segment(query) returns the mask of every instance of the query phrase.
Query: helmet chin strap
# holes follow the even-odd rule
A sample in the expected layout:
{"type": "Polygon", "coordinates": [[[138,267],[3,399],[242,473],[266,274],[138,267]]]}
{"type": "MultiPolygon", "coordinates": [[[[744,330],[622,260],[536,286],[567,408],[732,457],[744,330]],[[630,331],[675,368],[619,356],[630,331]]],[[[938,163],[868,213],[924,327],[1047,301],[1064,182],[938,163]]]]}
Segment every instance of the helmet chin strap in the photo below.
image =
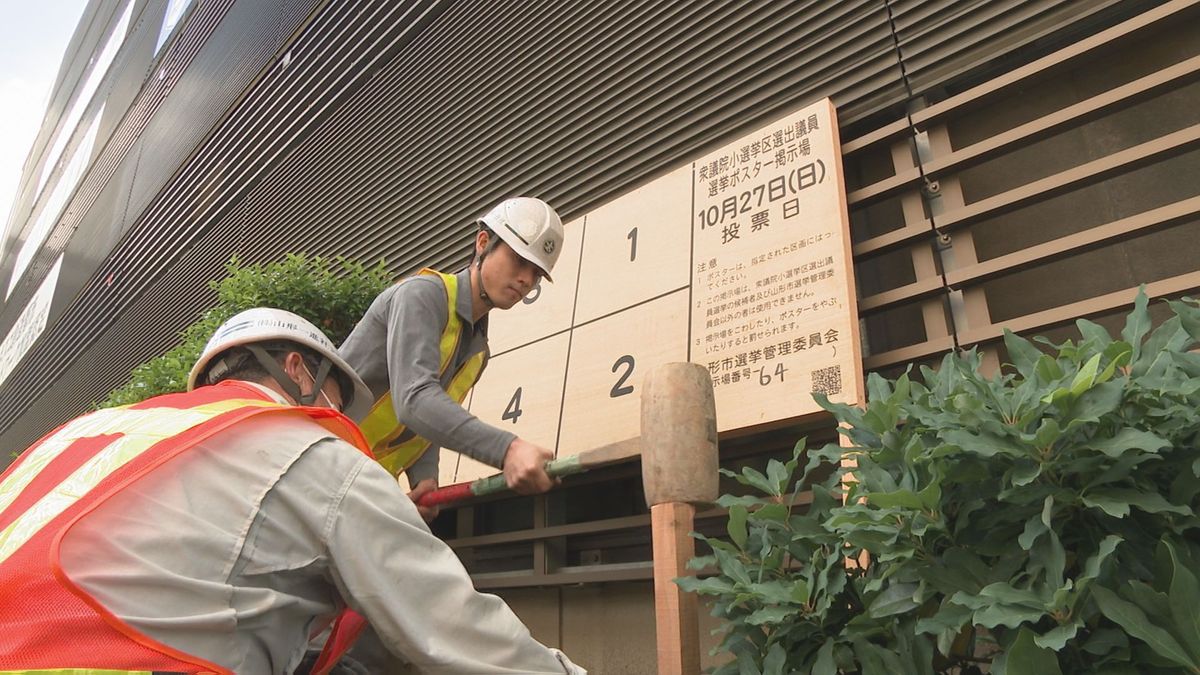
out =
{"type": "Polygon", "coordinates": [[[308,394],[302,394],[299,384],[284,372],[276,360],[267,351],[257,344],[247,344],[246,347],[263,367],[276,381],[285,392],[300,405],[307,406],[312,405],[321,389],[331,367],[330,359],[323,358],[314,379],[314,385],[312,391],[308,394]]]}

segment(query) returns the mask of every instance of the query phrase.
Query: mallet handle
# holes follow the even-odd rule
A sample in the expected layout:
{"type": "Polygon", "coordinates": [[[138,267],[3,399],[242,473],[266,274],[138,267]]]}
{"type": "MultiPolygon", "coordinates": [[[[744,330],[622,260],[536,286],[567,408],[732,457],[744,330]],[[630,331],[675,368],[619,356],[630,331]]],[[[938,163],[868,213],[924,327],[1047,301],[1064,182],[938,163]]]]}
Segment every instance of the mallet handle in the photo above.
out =
{"type": "MultiPolygon", "coordinates": [[[[545,463],[545,470],[550,477],[556,478],[583,472],[600,466],[610,464],[639,454],[639,438],[632,438],[567,457],[545,463]]],[[[456,484],[436,489],[424,494],[417,502],[423,506],[440,506],[460,502],[470,498],[499,493],[509,489],[502,473],[468,482],[456,484]]]]}

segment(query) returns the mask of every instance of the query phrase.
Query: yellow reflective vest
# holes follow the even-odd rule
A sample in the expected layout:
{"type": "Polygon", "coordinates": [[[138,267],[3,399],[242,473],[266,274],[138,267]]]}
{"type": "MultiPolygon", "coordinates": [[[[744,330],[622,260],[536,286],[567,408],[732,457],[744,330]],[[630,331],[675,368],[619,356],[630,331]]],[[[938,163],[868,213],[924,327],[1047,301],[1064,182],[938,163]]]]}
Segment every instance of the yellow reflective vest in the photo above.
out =
{"type": "MultiPolygon", "coordinates": [[[[378,462],[392,474],[397,475],[414,464],[433,443],[408,428],[397,419],[390,390],[378,399],[360,426],[378,462]]],[[[440,337],[439,348],[440,356],[439,379],[443,388],[450,397],[461,404],[480,376],[484,361],[484,353],[475,354],[456,371],[451,371],[450,366],[462,339],[462,322],[455,311],[459,290],[456,276],[425,268],[418,274],[435,275],[442,279],[447,295],[447,321],[440,337]]]]}

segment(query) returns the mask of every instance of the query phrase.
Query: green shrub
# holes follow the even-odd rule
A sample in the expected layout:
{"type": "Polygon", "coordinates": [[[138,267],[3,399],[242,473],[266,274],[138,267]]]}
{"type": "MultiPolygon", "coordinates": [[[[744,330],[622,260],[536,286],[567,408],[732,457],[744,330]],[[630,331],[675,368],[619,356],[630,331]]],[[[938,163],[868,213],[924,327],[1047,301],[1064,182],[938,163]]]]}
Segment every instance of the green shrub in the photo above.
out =
{"type": "Polygon", "coordinates": [[[216,304],[204,312],[198,320],[179,334],[179,343],[162,355],[137,366],[132,372],[129,382],[110,393],[98,407],[102,408],[136,403],[159,394],[183,391],[186,387],[188,374],[208,339],[221,323],[237,312],[260,306],[274,307],[294,312],[318,325],[336,345],[344,340],[378,293],[390,283],[390,276],[382,261],[369,269],[360,263],[340,257],[333,260],[289,253],[283,260],[266,264],[243,265],[235,256],[226,266],[226,277],[208,284],[216,294],[216,304]]]}
{"type": "Polygon", "coordinates": [[[1118,340],[1086,319],[1076,322],[1083,340],[1050,346],[1050,355],[1010,332],[1004,336],[1012,367],[998,377],[982,377],[977,354],[948,355],[937,370],[921,368],[922,381],[869,377],[867,409],[819,401],[836,416],[853,448],[830,445],[812,452],[798,481],[803,440],[790,463],[771,460],[765,474],[748,468],[733,477],[765,496],[723,496],[720,503],[729,508],[728,540],[705,538],[713,553],[693,561],[696,568],[716,567],[715,577],[677,580],[685,589],[712,596],[726,635],[718,649],[733,658],[718,673],[860,673],[864,675],[991,672],[1011,675],[1200,673],[1200,599],[1196,503],[1200,487],[1200,355],[1187,352],[1200,338],[1200,311],[1192,301],[1170,302],[1175,315],[1151,334],[1146,298],[1141,294],[1118,340]],[[786,497],[811,481],[812,503],[804,513],[786,497]],[[857,468],[838,466],[828,478],[813,481],[843,457],[857,460],[857,468]],[[866,569],[846,563],[870,556],[866,569]]]}

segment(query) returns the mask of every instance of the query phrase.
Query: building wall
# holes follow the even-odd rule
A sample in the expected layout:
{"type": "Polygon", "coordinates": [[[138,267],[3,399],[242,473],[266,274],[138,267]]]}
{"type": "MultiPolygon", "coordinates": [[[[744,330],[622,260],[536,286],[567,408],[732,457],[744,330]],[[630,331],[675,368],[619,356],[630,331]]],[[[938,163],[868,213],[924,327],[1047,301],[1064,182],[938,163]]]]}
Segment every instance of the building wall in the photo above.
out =
{"type": "MultiPolygon", "coordinates": [[[[1154,295],[1177,297],[1200,289],[1200,67],[1199,2],[940,2],[932,0],[791,3],[473,2],[253,3],[199,3],[167,51],[148,59],[149,39],[141,33],[121,60],[137,72],[112,89],[128,101],[52,241],[30,269],[45,270],[64,250],[74,263],[56,295],[49,327],[0,389],[0,451],[18,450],[111,389],[136,364],[157,352],[211,300],[204,286],[234,251],[253,262],[291,251],[386,259],[399,274],[421,266],[459,264],[471,218],[501,195],[533,192],[549,199],[569,219],[805,102],[831,95],[841,126],[866,368],[886,374],[975,345],[996,369],[1006,358],[999,341],[1003,327],[1065,339],[1078,315],[1114,326],[1143,282],[1154,295]]],[[[454,544],[483,589],[501,593],[546,643],[560,645],[595,673],[648,673],[654,650],[648,519],[635,464],[575,482],[545,497],[498,500],[447,511],[434,529],[454,544]]],[[[786,454],[800,434],[818,438],[829,429],[787,427],[725,444],[722,463],[733,468],[786,454]]],[[[0,333],[9,330],[40,281],[35,272],[0,311],[0,333]]],[[[720,512],[706,512],[696,528],[720,534],[720,512]]],[[[139,3],[143,27],[164,3],[139,3]]],[[[115,2],[96,0],[91,15],[111,14],[115,2]]],[[[700,625],[704,645],[716,620],[706,616],[700,625]]]]}
{"type": "MultiPolygon", "coordinates": [[[[0,312],[0,334],[8,331],[59,253],[68,256],[44,333],[0,389],[0,445],[20,447],[105,395],[138,363],[164,349],[212,298],[206,286],[234,251],[247,261],[269,260],[288,250],[386,260],[400,274],[428,264],[451,266],[462,260],[462,242],[473,218],[503,194],[536,193],[552,201],[568,219],[786,111],[826,95],[834,98],[845,141],[904,120],[911,107],[964,84],[994,75],[1162,4],[1150,1],[1081,3],[1058,0],[964,4],[933,0],[790,3],[597,2],[489,3],[439,1],[332,3],[292,0],[268,3],[226,1],[193,3],[169,44],[152,53],[166,3],[135,0],[131,32],[102,91],[112,101],[92,166],[45,246],[0,312]]],[[[874,352],[917,337],[911,322],[890,320],[917,310],[897,306],[867,322],[874,352]]],[[[882,284],[907,272],[863,259],[859,283],[869,288],[877,266],[882,284]]],[[[92,15],[111,17],[122,4],[117,0],[93,0],[92,15]]]]}

